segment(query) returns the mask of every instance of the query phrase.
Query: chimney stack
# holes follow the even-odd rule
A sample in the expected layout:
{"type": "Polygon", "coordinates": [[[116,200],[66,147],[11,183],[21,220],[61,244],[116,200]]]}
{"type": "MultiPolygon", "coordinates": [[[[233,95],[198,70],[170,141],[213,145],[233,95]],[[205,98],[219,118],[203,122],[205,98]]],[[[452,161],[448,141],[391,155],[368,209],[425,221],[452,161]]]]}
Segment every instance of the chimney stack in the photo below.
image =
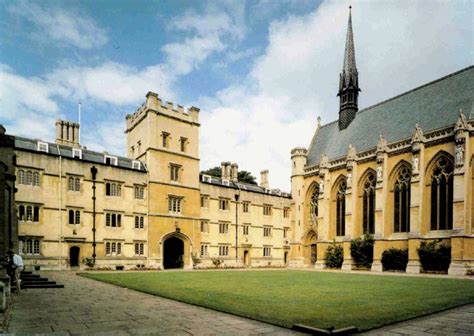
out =
{"type": "Polygon", "coordinates": [[[233,163],[231,166],[231,180],[234,182],[238,182],[238,165],[237,163],[233,163]]]}
{"type": "Polygon", "coordinates": [[[56,120],[56,144],[71,146],[76,148],[80,147],[79,138],[79,130],[80,126],[79,123],[71,122],[63,120],[56,120]]]}
{"type": "Polygon", "coordinates": [[[230,162],[221,162],[221,178],[225,180],[230,180],[231,178],[231,166],[230,162]]]}
{"type": "Polygon", "coordinates": [[[260,181],[260,186],[267,189],[269,188],[269,184],[268,179],[269,172],[268,170],[264,170],[260,172],[261,176],[260,181]]]}

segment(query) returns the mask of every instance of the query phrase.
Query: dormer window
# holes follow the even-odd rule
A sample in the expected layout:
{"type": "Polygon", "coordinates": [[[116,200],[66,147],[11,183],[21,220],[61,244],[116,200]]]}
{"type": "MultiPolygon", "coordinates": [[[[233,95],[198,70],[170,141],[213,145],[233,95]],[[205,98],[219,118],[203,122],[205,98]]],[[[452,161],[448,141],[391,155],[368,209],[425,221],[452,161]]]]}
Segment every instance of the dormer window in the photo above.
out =
{"type": "Polygon", "coordinates": [[[229,180],[222,180],[222,184],[225,186],[230,186],[230,184],[229,180]]]}
{"type": "Polygon", "coordinates": [[[211,183],[211,176],[207,175],[202,175],[202,178],[203,182],[211,183]]]}
{"type": "Polygon", "coordinates": [[[132,161],[132,169],[140,170],[140,168],[141,166],[139,161],[134,161],[136,160],[132,161]]]}
{"type": "Polygon", "coordinates": [[[104,163],[108,165],[113,165],[117,166],[117,157],[112,156],[104,155],[104,163]]]}
{"type": "Polygon", "coordinates": [[[72,150],[72,154],[73,158],[82,159],[82,151],[81,149],[73,148],[72,150]]]}
{"type": "Polygon", "coordinates": [[[42,142],[38,141],[37,148],[38,151],[44,152],[48,153],[48,150],[49,144],[45,142],[42,142]]]}

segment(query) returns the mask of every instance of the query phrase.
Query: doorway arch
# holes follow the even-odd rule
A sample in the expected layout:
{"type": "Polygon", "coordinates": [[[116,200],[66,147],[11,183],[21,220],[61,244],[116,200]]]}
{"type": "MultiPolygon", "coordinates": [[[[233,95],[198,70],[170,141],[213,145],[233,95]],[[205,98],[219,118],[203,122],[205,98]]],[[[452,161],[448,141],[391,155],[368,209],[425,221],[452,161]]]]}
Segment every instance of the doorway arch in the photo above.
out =
{"type": "Polygon", "coordinates": [[[245,250],[244,253],[244,263],[245,267],[250,267],[250,254],[248,250],[245,250]]]}
{"type": "Polygon", "coordinates": [[[70,267],[79,267],[79,262],[80,248],[77,246],[72,246],[71,248],[70,246],[69,257],[70,263],[70,267]]]}
{"type": "Polygon", "coordinates": [[[164,241],[163,248],[163,265],[164,269],[169,269],[184,268],[184,242],[179,238],[175,236],[172,236],[164,241]]]}

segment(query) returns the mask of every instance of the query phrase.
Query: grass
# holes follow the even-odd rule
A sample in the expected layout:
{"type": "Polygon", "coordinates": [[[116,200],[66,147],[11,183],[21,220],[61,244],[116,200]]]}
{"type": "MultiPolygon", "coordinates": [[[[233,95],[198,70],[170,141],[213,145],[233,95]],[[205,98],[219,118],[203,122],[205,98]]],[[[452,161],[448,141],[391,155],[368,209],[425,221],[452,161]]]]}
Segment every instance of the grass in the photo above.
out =
{"type": "Polygon", "coordinates": [[[86,273],[82,275],[90,278],[152,294],[287,327],[300,323],[319,328],[357,326],[360,330],[365,330],[468,303],[474,303],[474,281],[442,278],[373,275],[300,271],[294,270],[270,271],[222,271],[103,273],[86,273]]]}

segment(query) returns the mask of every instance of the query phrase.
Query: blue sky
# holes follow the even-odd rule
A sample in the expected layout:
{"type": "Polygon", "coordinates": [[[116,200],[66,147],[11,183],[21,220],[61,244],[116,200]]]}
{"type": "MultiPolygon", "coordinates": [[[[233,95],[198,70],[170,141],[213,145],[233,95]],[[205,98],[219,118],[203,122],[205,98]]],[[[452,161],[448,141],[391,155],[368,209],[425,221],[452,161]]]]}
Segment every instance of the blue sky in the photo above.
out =
{"type": "MultiPolygon", "coordinates": [[[[258,176],[261,169],[270,169],[270,186],[289,189],[291,148],[309,145],[319,115],[323,124],[337,119],[337,83],[342,64],[349,1],[272,0],[250,1],[41,1],[0,1],[0,121],[11,134],[54,141],[54,121],[59,118],[77,121],[77,102],[82,101],[82,143],[91,149],[125,155],[124,116],[141,104],[147,91],[155,91],[164,99],[187,106],[194,105],[201,108],[201,169],[219,165],[221,161],[231,161],[258,176]]],[[[360,104],[362,108],[473,64],[473,6],[471,1],[401,1],[352,1],[356,55],[362,90],[360,104]]]]}

